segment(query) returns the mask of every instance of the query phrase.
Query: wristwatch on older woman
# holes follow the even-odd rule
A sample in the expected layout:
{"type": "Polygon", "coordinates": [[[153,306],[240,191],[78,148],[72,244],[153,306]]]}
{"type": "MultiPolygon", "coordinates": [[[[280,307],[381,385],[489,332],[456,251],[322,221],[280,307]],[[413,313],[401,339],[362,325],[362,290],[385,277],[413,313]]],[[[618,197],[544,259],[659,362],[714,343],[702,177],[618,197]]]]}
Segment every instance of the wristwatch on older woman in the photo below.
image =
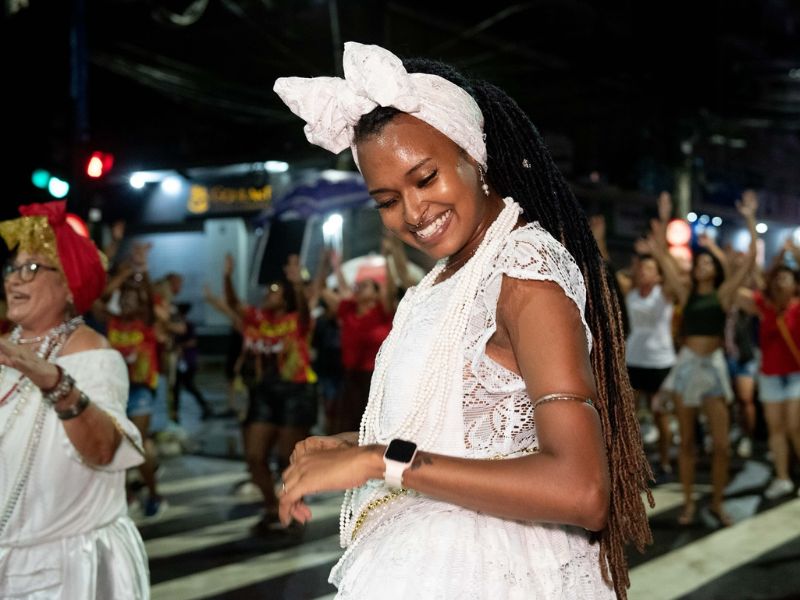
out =
{"type": "Polygon", "coordinates": [[[413,442],[400,439],[392,439],[384,453],[384,461],[385,465],[384,480],[390,488],[402,488],[402,480],[404,471],[412,464],[417,452],[417,445],[413,442]]]}

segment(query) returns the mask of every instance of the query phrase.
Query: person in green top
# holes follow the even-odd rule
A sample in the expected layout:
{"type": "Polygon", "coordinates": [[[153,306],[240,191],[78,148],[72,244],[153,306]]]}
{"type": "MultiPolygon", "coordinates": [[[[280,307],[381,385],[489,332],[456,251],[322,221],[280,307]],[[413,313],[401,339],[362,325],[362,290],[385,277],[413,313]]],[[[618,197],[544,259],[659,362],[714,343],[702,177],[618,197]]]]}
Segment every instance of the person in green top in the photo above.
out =
{"type": "Polygon", "coordinates": [[[746,221],[751,235],[748,257],[733,271],[727,272],[720,258],[705,248],[694,255],[689,283],[682,276],[668,252],[663,227],[657,222],[653,222],[653,230],[648,240],[651,253],[659,263],[667,284],[676,294],[683,317],[681,330],[682,346],[675,366],[663,385],[664,389],[673,392],[676,406],[681,440],[679,454],[679,474],[684,496],[684,506],[678,520],[681,525],[688,525],[694,521],[696,510],[693,487],[696,472],[695,441],[696,421],[701,410],[705,413],[712,442],[712,492],[708,513],[721,527],[733,523],[723,508],[723,492],[728,480],[729,456],[728,436],[730,423],[728,404],[734,399],[724,353],[724,337],[725,315],[735,300],[737,292],[755,264],[757,234],[755,228],[755,217],[758,206],[757,194],[748,190],[737,204],[738,211],[746,221]]]}

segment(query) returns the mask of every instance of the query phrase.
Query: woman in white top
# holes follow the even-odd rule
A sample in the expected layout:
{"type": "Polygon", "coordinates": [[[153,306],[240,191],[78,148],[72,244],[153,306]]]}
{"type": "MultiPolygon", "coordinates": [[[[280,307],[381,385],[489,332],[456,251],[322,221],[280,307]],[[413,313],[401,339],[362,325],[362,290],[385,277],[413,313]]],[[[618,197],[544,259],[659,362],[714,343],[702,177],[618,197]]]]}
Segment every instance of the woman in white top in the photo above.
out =
{"type": "Polygon", "coordinates": [[[659,431],[659,454],[661,475],[672,473],[672,469],[669,455],[671,444],[670,415],[667,407],[656,401],[661,386],[675,362],[676,355],[672,333],[672,325],[674,301],[672,295],[664,289],[659,264],[651,254],[638,254],[634,273],[634,287],[626,296],[626,306],[629,318],[630,330],[626,344],[626,362],[632,387],[647,398],[647,402],[659,431]]]}
{"type": "Polygon", "coordinates": [[[285,475],[280,514],[284,522],[312,518],[302,496],[319,491],[348,489],[339,527],[346,552],[330,576],[341,598],[624,598],[628,581],[623,548],[627,541],[641,546],[650,538],[642,500],[647,473],[625,369],[619,310],[587,221],[527,116],[501,90],[482,82],[471,83],[437,62],[403,62],[385,49],[350,42],[344,46],[344,78],[279,79],[274,88],[291,109],[307,121],[306,137],[335,153],[351,146],[387,230],[440,261],[418,286],[409,290],[398,308],[391,333],[380,350],[360,433],[308,440],[298,445],[285,475]]]}
{"type": "Polygon", "coordinates": [[[65,202],[20,207],[23,218],[0,223],[0,234],[16,253],[3,272],[9,319],[17,325],[9,337],[0,341],[0,589],[0,597],[41,600],[136,600],[149,598],[149,577],[142,539],[126,512],[125,471],[144,460],[138,431],[125,415],[128,383],[126,363],[102,336],[85,326],[77,315],[87,311],[104,287],[105,272],[100,255],[92,242],[74,232],[65,221],[65,202]]]}

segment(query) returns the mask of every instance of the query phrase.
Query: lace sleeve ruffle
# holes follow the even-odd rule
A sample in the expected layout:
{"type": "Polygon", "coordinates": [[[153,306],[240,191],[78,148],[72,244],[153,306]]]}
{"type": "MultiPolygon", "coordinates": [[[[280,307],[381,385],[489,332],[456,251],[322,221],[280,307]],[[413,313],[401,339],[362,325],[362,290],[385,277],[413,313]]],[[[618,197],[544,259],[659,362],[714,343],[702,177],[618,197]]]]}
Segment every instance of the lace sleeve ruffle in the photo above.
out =
{"type": "Polygon", "coordinates": [[[471,318],[467,333],[467,356],[473,375],[485,389],[493,393],[512,393],[520,390],[524,385],[520,378],[505,369],[487,357],[485,350],[488,342],[497,329],[496,310],[504,276],[525,280],[551,281],[559,285],[578,308],[586,335],[588,352],[592,347],[592,335],[585,318],[586,291],[583,276],[577,264],[567,249],[535,221],[513,231],[508,241],[498,255],[485,277],[478,294],[476,307],[471,318]]]}
{"type": "MultiPolygon", "coordinates": [[[[104,471],[122,471],[141,464],[144,457],[141,437],[137,427],[126,417],[126,409],[128,398],[128,378],[127,367],[118,351],[107,349],[97,349],[68,355],[59,359],[59,363],[76,381],[76,386],[86,394],[94,405],[108,415],[121,435],[122,440],[110,464],[93,468],[104,471]]],[[[63,428],[60,428],[62,435],[62,443],[68,455],[77,462],[83,462],[63,428]]]]}

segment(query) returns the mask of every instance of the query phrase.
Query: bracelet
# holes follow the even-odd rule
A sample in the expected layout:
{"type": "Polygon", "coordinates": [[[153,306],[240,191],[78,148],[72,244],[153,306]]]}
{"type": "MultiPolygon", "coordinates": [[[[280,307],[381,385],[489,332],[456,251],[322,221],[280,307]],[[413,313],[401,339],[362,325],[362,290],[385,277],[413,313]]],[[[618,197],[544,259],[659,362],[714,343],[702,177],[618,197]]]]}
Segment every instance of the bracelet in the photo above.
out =
{"type": "Polygon", "coordinates": [[[90,400],[83,391],[78,390],[79,394],[78,401],[67,409],[61,411],[57,410],[55,412],[59,419],[64,420],[70,420],[80,415],[90,404],[90,400]]]}
{"type": "Polygon", "coordinates": [[[65,398],[70,394],[75,385],[75,381],[73,377],[66,373],[61,366],[56,365],[58,372],[58,379],[56,384],[51,388],[42,391],[43,400],[52,406],[56,403],[65,398]]]}
{"type": "Polygon", "coordinates": [[[532,402],[532,407],[534,411],[539,405],[558,400],[570,400],[583,402],[593,407],[594,403],[592,399],[581,395],[566,393],[552,393],[538,398],[532,402]]]}

